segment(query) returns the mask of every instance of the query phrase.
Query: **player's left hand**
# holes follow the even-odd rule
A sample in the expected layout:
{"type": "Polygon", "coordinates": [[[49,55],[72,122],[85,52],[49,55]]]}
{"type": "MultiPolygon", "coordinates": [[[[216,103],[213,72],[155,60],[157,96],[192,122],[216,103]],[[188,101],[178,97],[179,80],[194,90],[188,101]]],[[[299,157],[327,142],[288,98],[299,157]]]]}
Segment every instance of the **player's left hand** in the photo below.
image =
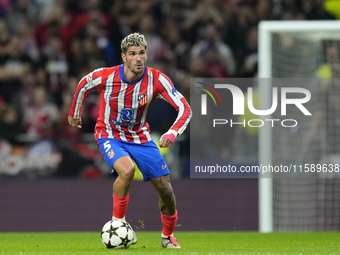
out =
{"type": "Polygon", "coordinates": [[[164,134],[163,134],[160,139],[159,146],[162,148],[170,148],[173,143],[175,142],[176,137],[177,133],[176,135],[172,132],[168,132],[164,134]]]}
{"type": "Polygon", "coordinates": [[[68,116],[68,121],[71,126],[78,128],[82,128],[82,122],[81,118],[75,119],[70,116],[68,116]]]}

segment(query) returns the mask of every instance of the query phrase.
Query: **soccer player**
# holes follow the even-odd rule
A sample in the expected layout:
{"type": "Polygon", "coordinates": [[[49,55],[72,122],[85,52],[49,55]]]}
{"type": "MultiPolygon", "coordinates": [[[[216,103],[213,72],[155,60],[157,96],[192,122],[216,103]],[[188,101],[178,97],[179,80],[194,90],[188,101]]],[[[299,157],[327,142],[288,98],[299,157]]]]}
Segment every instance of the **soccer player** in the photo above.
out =
{"type": "MultiPolygon", "coordinates": [[[[161,99],[165,100],[173,106],[178,112],[178,116],[168,131],[160,137],[159,147],[170,147],[178,136],[185,130],[191,118],[191,109],[184,97],[177,91],[168,77],[159,71],[145,66],[145,62],[147,58],[147,43],[144,36],[138,33],[132,33],[122,40],[121,44],[123,64],[109,68],[101,68],[95,70],[81,79],[76,90],[68,118],[69,124],[74,127],[81,128],[82,123],[81,116],[81,107],[84,98],[90,90],[96,89],[100,91],[100,101],[99,114],[95,128],[95,137],[98,145],[106,161],[119,175],[113,183],[113,219],[125,219],[129,198],[129,192],[134,175],[135,169],[132,159],[135,161],[143,175],[144,181],[151,181],[159,196],[159,206],[163,227],[162,236],[162,247],[167,248],[181,248],[173,234],[177,220],[176,199],[170,181],[169,170],[158,148],[152,139],[146,117],[149,107],[154,100],[161,99]]],[[[132,243],[138,242],[136,236],[132,243]]]]}

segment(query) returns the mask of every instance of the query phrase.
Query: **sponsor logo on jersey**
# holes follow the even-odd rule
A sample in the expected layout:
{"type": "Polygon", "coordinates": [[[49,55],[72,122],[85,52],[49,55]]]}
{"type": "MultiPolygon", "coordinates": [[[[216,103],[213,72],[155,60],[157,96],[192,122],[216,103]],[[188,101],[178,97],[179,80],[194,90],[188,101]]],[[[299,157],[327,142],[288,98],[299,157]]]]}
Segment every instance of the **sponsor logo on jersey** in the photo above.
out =
{"type": "Polygon", "coordinates": [[[178,92],[176,88],[174,86],[171,91],[172,95],[177,99],[180,99],[182,96],[182,94],[178,92]]]}
{"type": "Polygon", "coordinates": [[[164,170],[167,166],[167,164],[163,165],[165,166],[162,165],[162,169],[164,170]]]}
{"type": "Polygon", "coordinates": [[[115,153],[114,152],[112,148],[107,154],[108,158],[111,159],[113,158],[115,153]]]}
{"type": "Polygon", "coordinates": [[[181,94],[177,91],[175,87],[172,88],[172,93],[175,98],[178,99],[181,97],[181,94]]]}
{"type": "Polygon", "coordinates": [[[138,101],[140,105],[145,105],[148,101],[148,95],[146,94],[139,94],[138,97],[138,101]]]}
{"type": "Polygon", "coordinates": [[[110,121],[116,125],[128,127],[136,125],[140,123],[139,121],[137,122],[126,122],[120,121],[112,120],[110,121]]]}
{"type": "Polygon", "coordinates": [[[129,108],[125,108],[121,110],[121,114],[120,119],[124,122],[129,122],[133,119],[134,113],[133,109],[129,108]]]}

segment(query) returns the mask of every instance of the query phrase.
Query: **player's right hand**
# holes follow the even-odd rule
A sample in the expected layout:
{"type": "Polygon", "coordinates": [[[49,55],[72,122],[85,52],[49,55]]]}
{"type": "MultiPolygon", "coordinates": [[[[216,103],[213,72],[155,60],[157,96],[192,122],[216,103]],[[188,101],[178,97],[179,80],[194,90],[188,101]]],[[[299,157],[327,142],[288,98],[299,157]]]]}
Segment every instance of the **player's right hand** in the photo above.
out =
{"type": "Polygon", "coordinates": [[[160,139],[159,146],[162,148],[170,148],[171,146],[175,141],[177,134],[177,132],[173,131],[168,131],[168,132],[162,135],[160,139]]]}
{"type": "Polygon", "coordinates": [[[70,116],[68,116],[68,120],[69,124],[73,127],[80,128],[82,128],[82,122],[81,118],[75,119],[70,116]]]}

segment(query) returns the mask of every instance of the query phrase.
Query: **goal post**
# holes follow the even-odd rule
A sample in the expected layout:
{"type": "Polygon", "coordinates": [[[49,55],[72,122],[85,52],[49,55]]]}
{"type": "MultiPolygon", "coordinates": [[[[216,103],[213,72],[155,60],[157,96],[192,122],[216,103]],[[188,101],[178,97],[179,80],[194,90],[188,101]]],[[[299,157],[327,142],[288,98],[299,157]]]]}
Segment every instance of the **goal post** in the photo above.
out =
{"type": "MultiPolygon", "coordinates": [[[[316,41],[327,40],[339,40],[339,52],[340,50],[340,21],[260,21],[259,26],[259,78],[282,78],[276,76],[273,67],[277,61],[273,52],[273,36],[276,34],[288,34],[293,37],[299,38],[303,37],[306,40],[316,41]]],[[[266,178],[259,178],[259,232],[266,233],[275,231],[274,226],[274,200],[273,179],[268,174],[266,178]]],[[[264,125],[259,131],[259,164],[266,165],[273,164],[273,130],[270,125],[264,125]]],[[[271,105],[271,86],[265,83],[260,83],[259,86],[260,105],[261,109],[269,109],[271,105]]],[[[285,78],[289,78],[289,62],[286,67],[281,68],[286,70],[281,70],[285,78]]],[[[310,67],[309,72],[312,73],[317,71],[314,67],[310,67]]],[[[264,121],[272,116],[260,116],[264,121]]],[[[315,56],[316,62],[319,56],[315,56]]],[[[310,78],[310,76],[304,78],[310,78]]],[[[318,52],[313,53],[318,54],[318,52]]]]}

